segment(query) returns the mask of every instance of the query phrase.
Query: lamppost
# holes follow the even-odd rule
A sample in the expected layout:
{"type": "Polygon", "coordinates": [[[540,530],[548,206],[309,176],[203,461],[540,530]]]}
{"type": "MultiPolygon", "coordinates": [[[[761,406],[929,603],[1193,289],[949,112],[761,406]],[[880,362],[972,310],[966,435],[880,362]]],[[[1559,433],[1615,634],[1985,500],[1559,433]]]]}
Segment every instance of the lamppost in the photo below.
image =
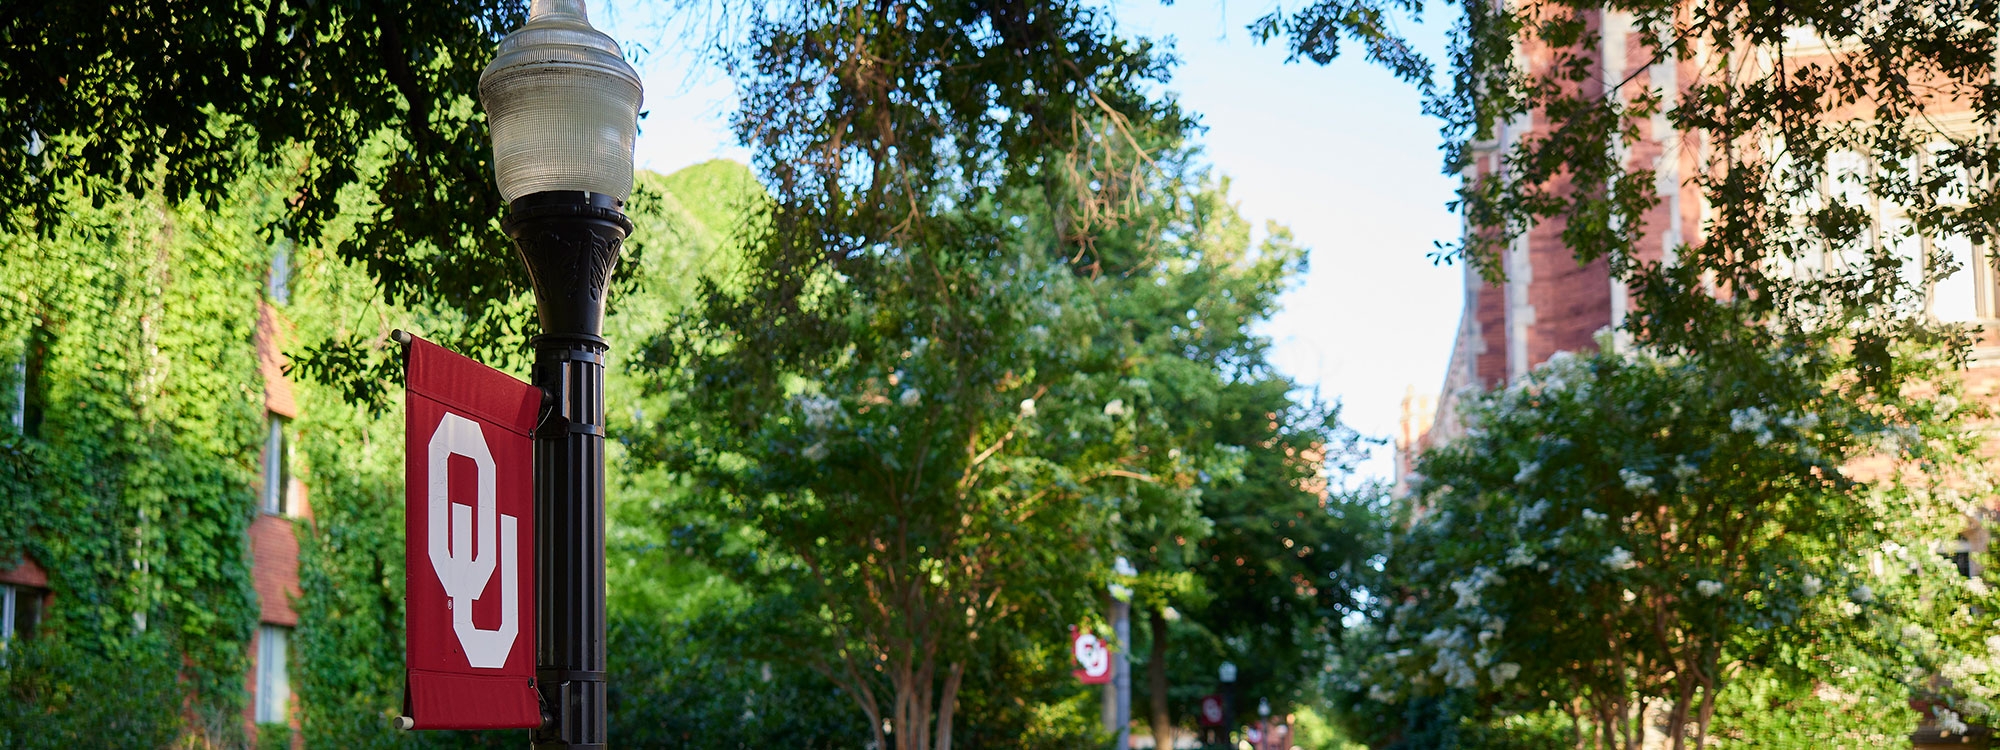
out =
{"type": "Polygon", "coordinates": [[[1231,662],[1225,661],[1218,667],[1218,678],[1222,685],[1224,701],[1224,718],[1222,730],[1222,739],[1224,744],[1228,744],[1235,728],[1235,686],[1238,670],[1237,666],[1231,662]]]}
{"type": "Polygon", "coordinates": [[[1261,732],[1261,736],[1257,746],[1259,750],[1266,750],[1270,743],[1273,733],[1269,718],[1271,709],[1267,698],[1260,698],[1257,711],[1259,716],[1258,722],[1261,732]]]}
{"type": "MultiPolygon", "coordinates": [[[[1108,587],[1111,598],[1111,619],[1117,644],[1113,652],[1114,666],[1110,709],[1111,730],[1115,737],[1115,749],[1124,750],[1130,745],[1131,696],[1131,673],[1129,660],[1130,636],[1129,614],[1132,589],[1124,584],[1114,582],[1108,587]]],[[[1126,557],[1117,556],[1114,563],[1114,573],[1119,581],[1129,581],[1138,574],[1126,557]]]]}
{"type": "Polygon", "coordinates": [[[604,366],[608,343],[601,336],[607,283],[632,225],[620,210],[631,189],[641,82],[612,39],[590,26],[582,0],[532,0],[527,24],[504,39],[480,80],[480,96],[492,133],[496,180],[510,211],[502,226],[514,242],[532,281],[542,333],[530,340],[536,352],[532,381],[543,390],[543,411],[535,434],[534,469],[537,622],[536,681],[542,700],[543,726],[532,734],[536,748],[604,748],[607,742],[604,517],[604,366]]]}

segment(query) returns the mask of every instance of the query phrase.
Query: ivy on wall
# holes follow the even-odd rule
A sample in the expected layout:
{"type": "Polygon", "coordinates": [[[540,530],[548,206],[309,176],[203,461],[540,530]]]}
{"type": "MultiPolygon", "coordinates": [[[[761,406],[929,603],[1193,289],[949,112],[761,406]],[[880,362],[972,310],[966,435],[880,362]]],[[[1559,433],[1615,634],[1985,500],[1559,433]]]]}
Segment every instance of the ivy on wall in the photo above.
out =
{"type": "Polygon", "coordinates": [[[92,207],[80,199],[68,225],[50,238],[0,237],[0,377],[10,398],[0,401],[10,418],[0,428],[0,566],[31,558],[47,570],[54,598],[36,641],[13,645],[0,681],[11,694],[0,729],[0,746],[30,747],[125,739],[139,747],[173,735],[207,746],[241,745],[247,646],[256,618],[246,531],[257,510],[254,491],[265,416],[253,334],[271,246],[256,231],[277,208],[272,202],[242,201],[210,211],[129,199],[92,207]],[[18,430],[10,420],[22,394],[33,412],[18,430]],[[92,711],[108,724],[89,724],[92,711]]]}

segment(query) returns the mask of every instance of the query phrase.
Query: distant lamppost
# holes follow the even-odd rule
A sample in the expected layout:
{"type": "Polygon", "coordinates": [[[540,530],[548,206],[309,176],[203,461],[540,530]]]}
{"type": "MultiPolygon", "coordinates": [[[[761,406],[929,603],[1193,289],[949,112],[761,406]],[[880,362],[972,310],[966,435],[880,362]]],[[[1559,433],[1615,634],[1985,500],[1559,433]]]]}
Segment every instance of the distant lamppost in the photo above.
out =
{"type": "MultiPolygon", "coordinates": [[[[1132,589],[1124,584],[1114,582],[1107,587],[1111,596],[1111,619],[1117,644],[1113,652],[1114,666],[1111,697],[1107,712],[1111,730],[1115,736],[1114,747],[1123,750],[1130,745],[1131,697],[1131,674],[1129,658],[1130,638],[1129,612],[1132,589]]],[[[1128,581],[1137,576],[1137,572],[1127,558],[1118,555],[1114,562],[1114,575],[1121,581],[1128,581]]]]}
{"type": "Polygon", "coordinates": [[[491,128],[496,180],[510,211],[503,224],[531,276],[542,333],[530,340],[536,352],[532,381],[543,390],[543,413],[535,435],[536,659],[544,722],[533,734],[536,748],[604,748],[607,742],[604,517],[604,365],[608,344],[601,336],[607,283],[632,225],[621,210],[633,183],[633,152],[643,86],[613,40],[590,26],[582,0],[532,0],[527,24],[504,39],[480,80],[480,98],[491,128]]]}
{"type": "Polygon", "coordinates": [[[1224,661],[1218,669],[1218,677],[1223,689],[1224,705],[1224,719],[1222,731],[1222,738],[1224,743],[1228,743],[1235,729],[1235,685],[1238,674],[1238,667],[1232,662],[1224,661]]]}
{"type": "Polygon", "coordinates": [[[1267,698],[1260,698],[1257,711],[1259,716],[1259,725],[1262,735],[1258,745],[1259,750],[1265,750],[1268,746],[1274,733],[1269,720],[1271,709],[1267,698]]]}

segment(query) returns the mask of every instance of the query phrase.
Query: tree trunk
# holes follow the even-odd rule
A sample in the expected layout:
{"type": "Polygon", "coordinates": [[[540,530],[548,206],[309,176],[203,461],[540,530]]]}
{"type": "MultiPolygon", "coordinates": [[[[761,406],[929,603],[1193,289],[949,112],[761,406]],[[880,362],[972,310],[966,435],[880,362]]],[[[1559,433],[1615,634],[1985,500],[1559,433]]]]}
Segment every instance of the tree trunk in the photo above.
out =
{"type": "Polygon", "coordinates": [[[934,740],[936,750],[951,750],[956,695],[961,684],[964,671],[964,662],[950,664],[947,677],[938,706],[938,715],[934,740]]]}
{"type": "Polygon", "coordinates": [[[1151,640],[1148,664],[1148,684],[1152,735],[1154,739],[1154,747],[1160,750],[1167,750],[1172,747],[1174,733],[1170,715],[1167,691],[1166,657],[1168,638],[1168,624],[1162,609],[1152,609],[1149,613],[1149,620],[1151,640]]]}

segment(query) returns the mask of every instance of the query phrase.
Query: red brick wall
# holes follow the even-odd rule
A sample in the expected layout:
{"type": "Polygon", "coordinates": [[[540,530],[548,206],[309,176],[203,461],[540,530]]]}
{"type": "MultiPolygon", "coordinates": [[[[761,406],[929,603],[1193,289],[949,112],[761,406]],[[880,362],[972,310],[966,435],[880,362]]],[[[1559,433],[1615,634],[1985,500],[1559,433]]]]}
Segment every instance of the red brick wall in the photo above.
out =
{"type": "Polygon", "coordinates": [[[292,599],[300,595],[298,580],[298,562],[299,546],[291,519],[262,513],[252,524],[249,533],[251,542],[253,584],[259,600],[260,622],[294,627],[299,619],[291,605],[292,599]]]}
{"type": "Polygon", "coordinates": [[[1535,312],[1534,322],[1528,329],[1527,362],[1530,370],[1559,351],[1586,351],[1596,349],[1593,335],[1611,324],[1611,284],[1608,264],[1602,258],[1580,266],[1573,253],[1560,239],[1561,222],[1548,222],[1530,234],[1529,260],[1533,267],[1533,280],[1526,295],[1535,312]]]}
{"type": "Polygon", "coordinates": [[[43,589],[48,589],[48,577],[46,571],[33,560],[24,558],[20,565],[10,569],[0,570],[0,583],[43,589]]]}
{"type": "MultiPolygon", "coordinates": [[[[1477,287],[1475,318],[1481,343],[1479,352],[1474,359],[1474,375],[1478,386],[1491,388],[1505,382],[1508,372],[1505,290],[1503,286],[1480,280],[1477,287]]],[[[1453,394],[1441,394],[1448,399],[1453,394]]]]}
{"type": "MultiPolygon", "coordinates": [[[[1594,334],[1612,324],[1614,300],[1608,263],[1602,259],[1579,265],[1561,237],[1566,222],[1556,217],[1536,223],[1527,234],[1526,245],[1525,303],[1533,307],[1532,320],[1525,328],[1526,365],[1531,369],[1559,351],[1585,351],[1595,349],[1594,334]]],[[[1669,172],[1675,183],[1662,190],[1660,202],[1644,214],[1636,254],[1639,261],[1655,262],[1665,257],[1671,243],[1698,242],[1700,229],[1699,190],[1688,178],[1699,170],[1697,144],[1684,136],[1658,132],[1653,121],[1638,122],[1638,139],[1627,147],[1626,164],[1635,178],[1669,172]],[[1673,163],[1662,163],[1669,146],[1674,146],[1673,163]],[[1678,193],[1678,206],[1667,198],[1678,193]]],[[[1504,383],[1509,375],[1508,303],[1505,285],[1469,280],[1477,289],[1471,312],[1484,347],[1474,360],[1473,373],[1479,384],[1490,387],[1504,383]]],[[[1627,29],[1622,57],[1628,98],[1654,85],[1652,65],[1636,29],[1627,29]]],[[[1513,142],[1503,137],[1476,155],[1473,175],[1495,175],[1504,170],[1504,153],[1513,142]]],[[[1528,68],[1547,67],[1556,57],[1550,49],[1533,47],[1522,50],[1528,68]]],[[[1578,93],[1590,99],[1603,96],[1603,83],[1594,75],[1576,84],[1578,93]]],[[[1700,76],[1693,63],[1679,63],[1671,71],[1680,87],[1700,76]]],[[[1513,132],[1512,138],[1535,138],[1548,126],[1538,115],[1525,119],[1528,133],[1513,132]]],[[[1588,25],[1602,32],[1602,12],[1583,11],[1588,25]]],[[[1559,195],[1568,191],[1567,183],[1560,179],[1550,187],[1559,195]]]]}

